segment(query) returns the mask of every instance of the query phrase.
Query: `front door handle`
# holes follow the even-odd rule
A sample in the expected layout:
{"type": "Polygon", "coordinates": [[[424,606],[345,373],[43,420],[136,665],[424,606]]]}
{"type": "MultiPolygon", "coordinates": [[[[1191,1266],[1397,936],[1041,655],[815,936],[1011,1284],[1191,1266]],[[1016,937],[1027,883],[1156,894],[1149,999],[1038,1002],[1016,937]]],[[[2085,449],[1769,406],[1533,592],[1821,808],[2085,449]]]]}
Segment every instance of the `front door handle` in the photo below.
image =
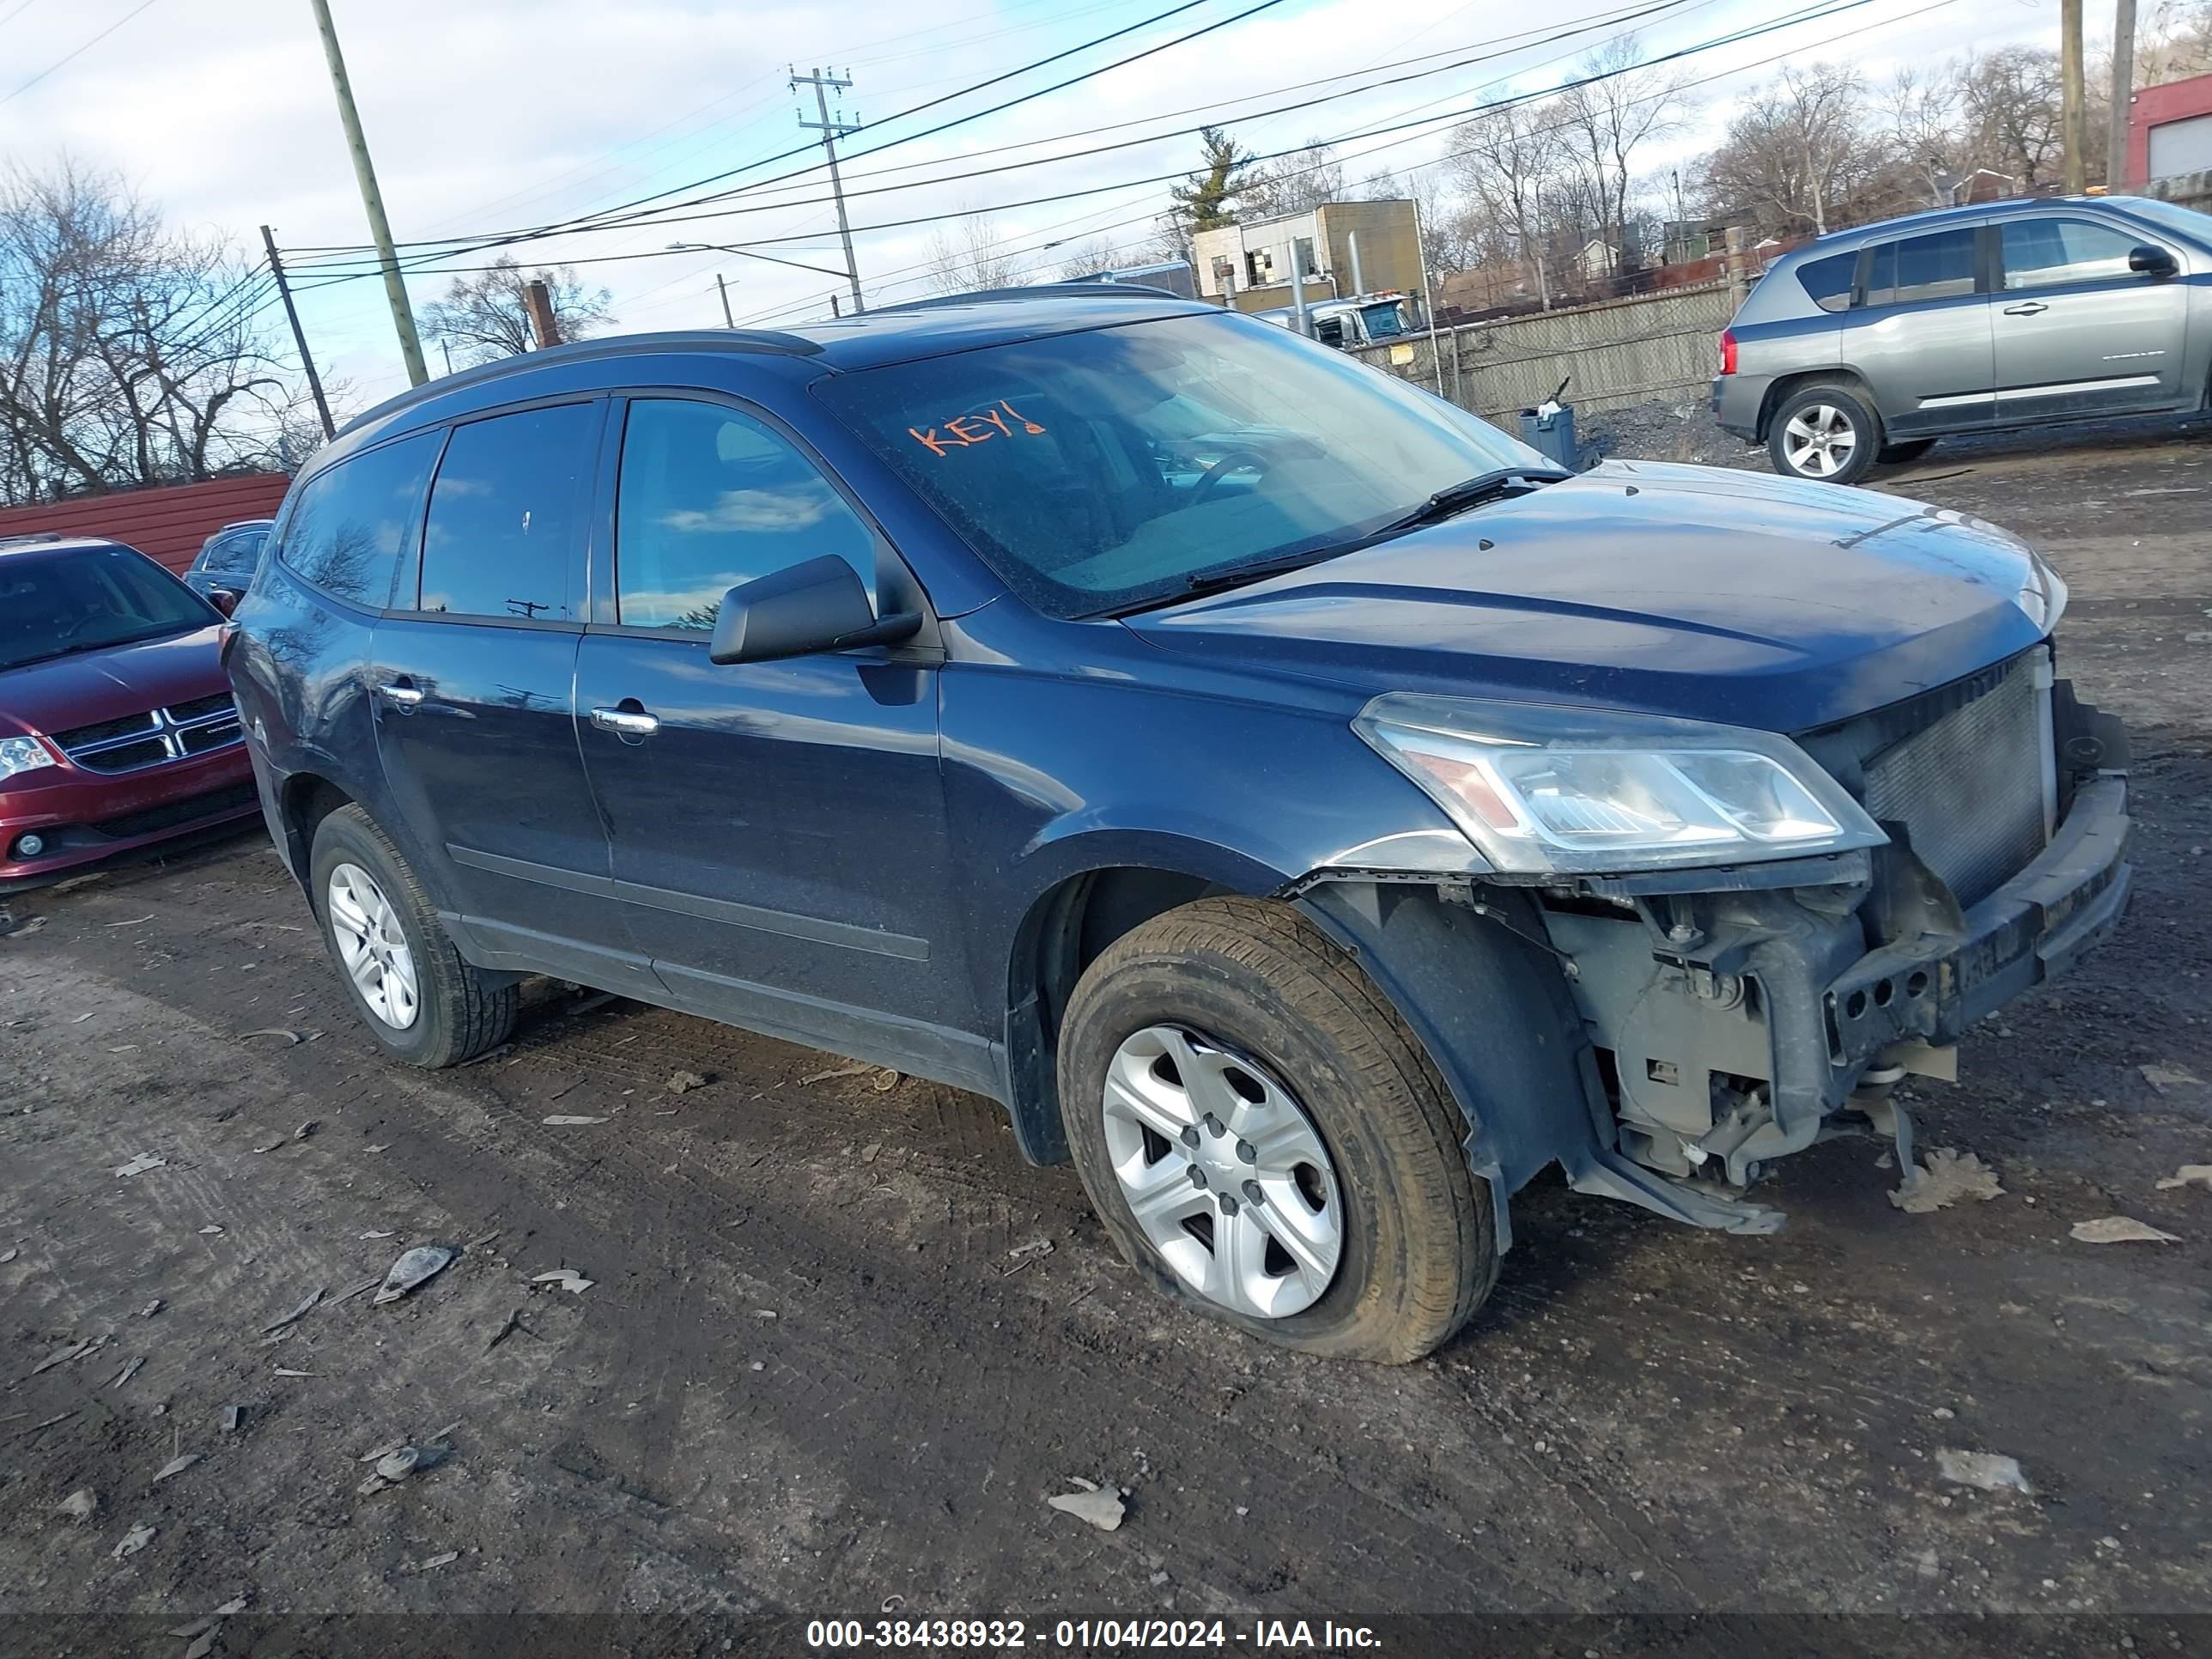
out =
{"type": "Polygon", "coordinates": [[[657,716],[636,708],[596,707],[591,710],[591,720],[595,726],[627,738],[641,738],[653,735],[659,729],[660,722],[657,716]]]}
{"type": "Polygon", "coordinates": [[[377,690],[382,697],[404,710],[411,710],[425,702],[426,692],[402,680],[398,682],[379,684],[377,690]]]}
{"type": "Polygon", "coordinates": [[[2031,316],[2038,314],[2048,309],[2048,306],[2043,302],[2032,301],[2005,307],[2003,314],[2015,316],[2031,316]]]}

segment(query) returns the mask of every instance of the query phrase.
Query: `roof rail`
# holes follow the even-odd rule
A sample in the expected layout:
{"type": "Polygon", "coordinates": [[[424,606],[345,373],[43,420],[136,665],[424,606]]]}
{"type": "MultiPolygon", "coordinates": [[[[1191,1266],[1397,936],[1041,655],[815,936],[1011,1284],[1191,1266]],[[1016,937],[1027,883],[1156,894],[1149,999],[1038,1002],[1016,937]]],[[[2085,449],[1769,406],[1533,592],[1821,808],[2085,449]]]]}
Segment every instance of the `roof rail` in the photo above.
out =
{"type": "Polygon", "coordinates": [[[819,343],[799,335],[769,330],[704,329],[602,336],[505,357],[434,379],[399,393],[350,420],[340,428],[339,435],[443,393],[555,363],[580,361],[643,349],[714,349],[789,356],[814,356],[823,349],[819,343]]]}
{"type": "Polygon", "coordinates": [[[56,543],[77,538],[67,536],[61,532],[48,531],[45,532],[25,532],[0,537],[0,549],[40,544],[56,543]]]}
{"type": "Polygon", "coordinates": [[[870,314],[915,311],[972,304],[995,303],[1046,298],[1073,298],[1172,299],[1193,304],[1169,290],[1136,283],[1101,281],[1059,283],[978,290],[931,297],[874,307],[870,314]]]}

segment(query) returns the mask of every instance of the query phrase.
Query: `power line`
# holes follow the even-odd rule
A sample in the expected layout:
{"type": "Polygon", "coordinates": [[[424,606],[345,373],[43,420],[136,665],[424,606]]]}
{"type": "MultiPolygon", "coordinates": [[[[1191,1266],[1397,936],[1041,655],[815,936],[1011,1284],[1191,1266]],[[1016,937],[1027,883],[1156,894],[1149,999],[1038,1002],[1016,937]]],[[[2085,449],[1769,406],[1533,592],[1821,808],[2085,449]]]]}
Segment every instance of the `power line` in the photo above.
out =
{"type": "MultiPolygon", "coordinates": [[[[4,105],[35,86],[112,34],[155,3],[157,0],[140,0],[140,3],[80,46],[0,98],[0,105],[4,105]]],[[[25,4],[9,15],[11,18],[27,7],[31,0],[25,0],[25,4]]]]}
{"type": "MultiPolygon", "coordinates": [[[[605,228],[646,216],[647,204],[800,155],[815,148],[811,140],[791,149],[642,197],[613,209],[512,232],[489,233],[477,238],[450,238],[401,246],[435,246],[448,250],[440,257],[543,237],[585,226],[605,228]]],[[[1283,3],[1279,0],[1262,0],[1243,11],[1175,39],[991,107],[860,153],[866,155],[927,137],[1066,88],[1215,31],[1283,3]]],[[[1185,1],[1135,23],[907,109],[868,125],[884,126],[999,84],[1206,3],[1211,0],[1185,1]]],[[[350,253],[362,252],[364,245],[311,246],[295,252],[350,253]]],[[[817,170],[811,166],[784,176],[793,177],[817,170]]]]}
{"type": "MultiPolygon", "coordinates": [[[[1597,16],[1533,41],[1522,38],[1538,31],[1528,30],[1470,44],[1499,49],[1465,57],[1410,74],[1391,77],[1266,110],[1249,112],[1235,118],[1243,121],[1262,120],[1416,80],[1450,72],[1534,46],[1548,45],[1626,21],[1642,19],[1687,3],[1687,0],[1646,0],[1642,3],[1597,16]]],[[[1082,159],[1121,149],[1137,148],[1200,131],[1201,126],[1189,126],[1153,133],[1143,137],[992,167],[975,168],[904,184],[847,191],[848,196],[883,193],[893,190],[958,182],[1021,168],[1082,159]]],[[[656,210],[650,218],[640,215],[636,222],[659,225],[690,222],[694,218],[718,218],[741,212],[758,212],[828,204],[831,197],[787,198],[757,205],[725,210],[719,213],[684,217],[665,216],[675,209],[702,204],[771,188],[785,179],[763,180],[734,191],[669,204],[666,209],[656,210]]],[[[1348,76],[1332,76],[1168,112],[1060,135],[1053,143],[1128,127],[1228,106],[1277,93],[1328,84],[1348,76]]],[[[487,240],[468,247],[437,243],[409,243],[401,246],[447,247],[449,251],[416,257],[426,261],[448,258],[502,244],[496,240],[487,240]]],[[[857,176],[863,181],[917,167],[943,165],[942,161],[933,159],[928,161],[901,164],[857,176]]],[[[1468,51],[1464,45],[1439,52],[1423,54],[1380,67],[1395,68],[1468,51]]],[[[622,227],[625,221],[603,225],[583,225],[573,230],[548,231],[545,235],[588,234],[622,227]]],[[[978,152],[978,157],[1036,148],[1036,141],[1029,141],[978,152]]],[[[330,259],[319,262],[305,262],[301,268],[323,270],[360,263],[351,259],[330,259]]],[[[888,143],[859,155],[874,155],[894,146],[888,143]]],[[[817,169],[800,169],[786,177],[796,178],[817,169]]],[[[512,240],[539,240],[536,235],[512,240]]],[[[312,248],[294,252],[317,252],[312,248]]],[[[1164,177],[1182,177],[1178,173],[1164,177]]],[[[1698,0],[1698,3],[1709,3],[1711,0],[1698,0]]],[[[456,243],[467,239],[452,239],[456,243]]]]}
{"type": "MultiPolygon", "coordinates": [[[[1817,0],[1815,4],[1762,25],[1748,27],[1615,70],[1564,81],[1557,86],[1378,128],[1370,126],[1355,136],[1366,137],[1412,133],[1414,129],[1437,129],[1476,116],[1633,73],[1874,3],[1874,0],[1845,0],[1831,4],[1817,0]]],[[[1000,204],[995,212],[1044,205],[1182,179],[1183,170],[1029,198],[1000,204]]],[[[916,216],[854,227],[854,234],[910,228],[966,216],[962,211],[916,216]]],[[[737,211],[763,211],[769,208],[751,208],[704,214],[656,217],[652,222],[659,226],[724,218],[737,211]]],[[[441,272],[470,271],[489,267],[443,265],[434,262],[449,255],[429,256],[410,269],[441,272]]],[[[1312,146],[1300,143],[1249,158],[1255,163],[1294,157],[1312,146]]],[[[1008,169],[996,168],[922,181],[935,185],[1008,169]]],[[[797,235],[751,238],[756,246],[770,246],[803,239],[797,235]]],[[[564,262],[582,264],[635,256],[586,256],[564,262]]],[[[1064,161],[1128,146],[1111,145],[1052,159],[1064,161]]],[[[772,204],[776,209],[812,204],[812,198],[806,202],[787,202],[772,204]]],[[[370,272],[355,271],[328,281],[349,281],[370,272]]],[[[1379,149],[1389,149],[1409,140],[1401,137],[1379,149]]],[[[881,187],[885,190],[916,188],[918,185],[881,187]]],[[[1359,151],[1348,160],[1376,152],[1359,151]]],[[[1952,0],[1936,0],[1939,6],[1952,0]]]]}
{"type": "Polygon", "coordinates": [[[3,26],[35,3],[37,0],[21,0],[19,3],[0,16],[0,26],[3,26]]]}

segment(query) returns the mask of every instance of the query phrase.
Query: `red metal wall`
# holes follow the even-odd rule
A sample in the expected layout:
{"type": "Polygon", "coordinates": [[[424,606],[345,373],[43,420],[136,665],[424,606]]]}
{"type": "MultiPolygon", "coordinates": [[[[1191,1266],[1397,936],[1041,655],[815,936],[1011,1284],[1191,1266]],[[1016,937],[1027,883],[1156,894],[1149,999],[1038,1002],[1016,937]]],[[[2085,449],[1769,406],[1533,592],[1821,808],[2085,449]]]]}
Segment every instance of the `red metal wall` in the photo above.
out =
{"type": "Polygon", "coordinates": [[[2129,186],[2148,182],[2149,132],[2153,127],[2191,117],[2212,113],[2212,75],[2203,75],[2141,89],[2134,94],[2130,110],[2124,180],[2129,186]]]}
{"type": "Polygon", "coordinates": [[[237,520],[272,517],[290,482],[283,474],[257,474],[218,479],[204,483],[146,489],[74,498],[62,502],[21,507],[0,507],[0,537],[46,532],[100,537],[125,543],[179,573],[188,567],[207,537],[222,526],[237,520]]]}

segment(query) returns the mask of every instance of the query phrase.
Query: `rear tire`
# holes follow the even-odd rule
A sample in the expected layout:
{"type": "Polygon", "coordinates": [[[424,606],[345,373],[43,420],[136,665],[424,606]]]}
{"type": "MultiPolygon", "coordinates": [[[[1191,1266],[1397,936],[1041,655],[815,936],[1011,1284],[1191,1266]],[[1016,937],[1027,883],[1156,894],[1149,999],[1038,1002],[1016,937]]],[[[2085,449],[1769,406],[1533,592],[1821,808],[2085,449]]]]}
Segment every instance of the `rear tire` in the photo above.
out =
{"type": "Polygon", "coordinates": [[[357,805],[348,805],[327,815],[316,829],[310,860],[310,896],[327,948],[366,1031],[388,1056],[417,1066],[439,1069],[476,1058],[507,1040],[516,1021],[520,992],[509,976],[488,975],[460,957],[416,877],[390,839],[357,805]]]}
{"type": "Polygon", "coordinates": [[[1117,940],[1087,969],[1071,997],[1058,1048],[1062,1114],[1079,1175],[1106,1231],[1125,1258],[1167,1297],[1273,1343],[1319,1355],[1404,1364],[1421,1358],[1457,1332],[1491,1292],[1498,1266],[1491,1191],[1466,1165],[1463,1119],[1425,1050],[1356,963],[1292,908],[1276,902],[1227,896],[1200,900],[1157,917],[1117,940]],[[1133,1078],[1166,1117],[1139,1130],[1126,1109],[1133,1078]],[[1270,1167],[1285,1145],[1296,1178],[1270,1167]],[[1239,1158],[1261,1178],[1243,1182],[1239,1158]],[[1131,1194],[1154,1219],[1139,1221],[1131,1194]],[[1156,1188],[1174,1215],[1147,1199],[1156,1188]]]}
{"type": "Polygon", "coordinates": [[[1808,386],[1790,394],[1773,413],[1766,441],[1774,469],[1784,477],[1844,485],[1855,484],[1870,468],[1881,445],[1880,422],[1856,388],[1832,383],[1808,386]]]}
{"type": "Polygon", "coordinates": [[[1878,451],[1877,462],[1882,465],[1906,465],[1917,460],[1932,450],[1939,440],[1931,438],[1887,444],[1878,451]]]}

